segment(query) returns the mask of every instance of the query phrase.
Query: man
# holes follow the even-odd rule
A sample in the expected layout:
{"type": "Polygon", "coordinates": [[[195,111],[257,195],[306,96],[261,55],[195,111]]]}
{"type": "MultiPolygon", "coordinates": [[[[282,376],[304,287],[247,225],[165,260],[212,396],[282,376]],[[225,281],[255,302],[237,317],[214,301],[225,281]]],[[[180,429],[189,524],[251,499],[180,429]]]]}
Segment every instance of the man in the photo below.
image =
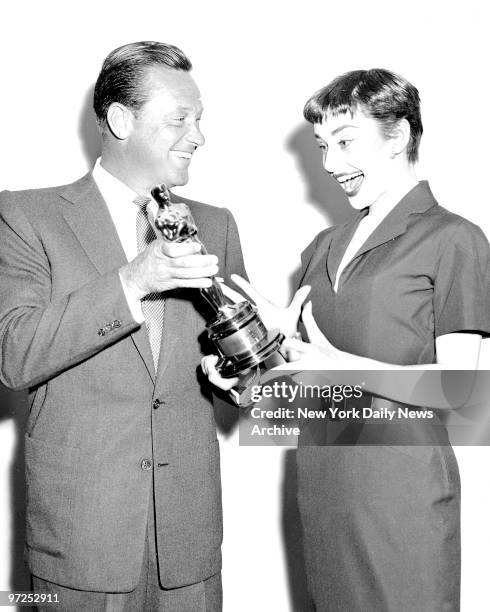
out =
{"type": "Polygon", "coordinates": [[[199,126],[202,109],[199,91],[190,74],[191,62],[178,48],[160,43],[140,42],[118,48],[107,56],[95,86],[94,105],[102,136],[102,154],[91,173],[69,186],[0,194],[0,298],[1,382],[13,389],[29,388],[31,407],[26,438],[27,498],[27,555],[35,589],[57,595],[60,610],[162,610],[179,611],[221,610],[220,551],[222,528],[218,446],[212,407],[199,386],[196,374],[204,328],[198,288],[209,286],[220,265],[220,275],[244,272],[237,229],[229,211],[186,200],[211,256],[200,253],[196,244],[169,244],[151,234],[157,203],[147,200],[153,186],[163,182],[169,187],[186,184],[192,154],[205,142],[199,126]]]}

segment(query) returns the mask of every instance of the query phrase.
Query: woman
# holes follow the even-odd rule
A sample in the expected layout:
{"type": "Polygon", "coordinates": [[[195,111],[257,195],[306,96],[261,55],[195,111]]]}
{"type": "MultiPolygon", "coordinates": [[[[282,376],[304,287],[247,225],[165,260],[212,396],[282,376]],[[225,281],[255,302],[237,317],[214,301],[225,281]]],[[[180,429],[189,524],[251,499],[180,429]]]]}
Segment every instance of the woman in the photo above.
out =
{"type": "MultiPolygon", "coordinates": [[[[356,70],[339,77],[308,99],[303,115],[312,124],[327,172],[339,183],[358,215],[348,223],[322,231],[303,253],[300,285],[311,285],[310,302],[302,312],[310,344],[289,337],[283,346],[300,354],[294,368],[387,370],[476,369],[482,335],[490,333],[489,246],[479,227],[437,205],[426,181],[417,182],[414,170],[422,129],[418,91],[403,78],[386,70],[356,70]]],[[[304,533],[306,568],[312,601],[317,611],[356,612],[458,610],[460,574],[460,490],[456,459],[444,435],[438,427],[429,428],[424,446],[410,446],[416,440],[402,436],[403,445],[373,445],[312,447],[305,443],[298,451],[299,502],[304,533]]],[[[214,383],[226,387],[213,370],[213,358],[206,358],[203,366],[214,383]]],[[[275,325],[273,310],[257,300],[267,324],[275,325]]],[[[403,400],[403,391],[390,394],[375,385],[370,390],[390,399],[403,400]]],[[[284,317],[298,311],[298,298],[288,312],[274,315],[284,317]]],[[[238,284],[256,298],[257,294],[239,279],[238,284]]],[[[356,432],[362,442],[362,426],[356,432]]]]}

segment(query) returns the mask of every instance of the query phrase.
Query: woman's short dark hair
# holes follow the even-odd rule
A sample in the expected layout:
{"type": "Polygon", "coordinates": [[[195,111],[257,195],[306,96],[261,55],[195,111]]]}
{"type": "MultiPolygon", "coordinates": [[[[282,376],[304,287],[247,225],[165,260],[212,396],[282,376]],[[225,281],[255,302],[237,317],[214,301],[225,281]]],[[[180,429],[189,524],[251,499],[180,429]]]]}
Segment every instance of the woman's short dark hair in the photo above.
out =
{"type": "Polygon", "coordinates": [[[315,93],[307,102],[303,111],[305,119],[311,123],[321,123],[328,114],[336,115],[348,112],[352,114],[358,109],[363,111],[369,116],[378,120],[385,136],[389,137],[398,121],[405,118],[410,126],[410,138],[407,149],[408,160],[413,163],[418,160],[418,149],[423,130],[420,109],[420,100],[418,90],[404,78],[390,71],[383,69],[371,69],[369,70],[357,70],[346,73],[336,78],[327,85],[315,93]]]}
{"type": "Polygon", "coordinates": [[[93,104],[95,113],[100,126],[105,126],[107,112],[111,103],[118,102],[136,111],[140,109],[149,98],[149,93],[143,85],[143,78],[148,67],[158,65],[177,70],[190,71],[192,67],[191,62],[180,49],[172,45],[150,41],[143,41],[124,45],[112,51],[105,59],[95,85],[93,104]]]}

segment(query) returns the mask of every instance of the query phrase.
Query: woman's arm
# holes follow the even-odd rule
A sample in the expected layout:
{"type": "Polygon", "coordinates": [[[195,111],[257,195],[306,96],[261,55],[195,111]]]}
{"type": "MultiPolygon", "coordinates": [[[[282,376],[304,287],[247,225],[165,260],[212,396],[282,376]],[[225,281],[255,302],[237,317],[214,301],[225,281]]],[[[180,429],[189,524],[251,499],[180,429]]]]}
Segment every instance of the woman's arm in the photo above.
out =
{"type": "MultiPolygon", "coordinates": [[[[481,340],[481,335],[474,333],[449,333],[436,338],[437,363],[409,365],[391,364],[341,351],[332,345],[318,327],[313,317],[310,302],[303,308],[302,317],[308,336],[309,343],[290,337],[296,330],[302,303],[306,297],[310,287],[300,289],[287,309],[272,305],[246,281],[233,274],[232,280],[254,300],[267,328],[280,327],[286,337],[281,352],[294,356],[294,360],[277,367],[277,371],[283,370],[293,373],[294,380],[301,384],[339,384],[352,385],[361,384],[366,392],[398,402],[440,409],[456,409],[471,402],[474,389],[474,377],[471,373],[477,369],[481,340]],[[448,392],[448,376],[442,373],[449,370],[469,371],[467,376],[458,375],[457,385],[452,384],[448,392]]],[[[222,389],[228,390],[237,383],[237,379],[223,379],[215,369],[217,356],[206,356],[202,362],[202,367],[211,382],[222,389]]],[[[225,292],[236,301],[242,296],[224,286],[225,292]]]]}
{"type": "MultiPolygon", "coordinates": [[[[441,409],[452,409],[461,407],[471,400],[474,384],[474,376],[470,373],[477,369],[481,342],[481,335],[474,333],[454,333],[443,335],[436,339],[437,363],[433,364],[400,365],[387,363],[341,351],[332,345],[318,327],[312,315],[311,301],[304,307],[302,317],[310,342],[305,342],[291,338],[284,340],[283,348],[297,353],[300,357],[296,361],[279,366],[276,370],[286,370],[298,372],[315,372],[315,378],[325,378],[336,384],[363,384],[365,391],[399,402],[441,409]],[[468,376],[458,376],[458,385],[451,385],[450,394],[448,390],[448,377],[441,373],[447,370],[468,370],[468,376]]],[[[301,376],[297,374],[294,379],[300,380],[301,376]]]]}
{"type": "MultiPolygon", "coordinates": [[[[339,350],[332,345],[318,327],[313,317],[311,302],[307,302],[302,313],[302,319],[308,334],[309,342],[305,342],[292,338],[286,338],[283,345],[287,349],[296,351],[300,355],[299,360],[295,361],[295,369],[306,366],[302,369],[369,370],[392,370],[396,371],[419,370],[473,370],[477,369],[482,336],[476,333],[450,333],[436,338],[436,364],[399,365],[380,361],[356,355],[339,350]]],[[[287,370],[287,363],[280,367],[287,370]]]]}
{"type": "Polygon", "coordinates": [[[482,338],[481,334],[473,333],[459,333],[455,332],[439,336],[436,340],[436,353],[437,365],[444,369],[461,370],[474,370],[478,369],[478,364],[482,338]]]}

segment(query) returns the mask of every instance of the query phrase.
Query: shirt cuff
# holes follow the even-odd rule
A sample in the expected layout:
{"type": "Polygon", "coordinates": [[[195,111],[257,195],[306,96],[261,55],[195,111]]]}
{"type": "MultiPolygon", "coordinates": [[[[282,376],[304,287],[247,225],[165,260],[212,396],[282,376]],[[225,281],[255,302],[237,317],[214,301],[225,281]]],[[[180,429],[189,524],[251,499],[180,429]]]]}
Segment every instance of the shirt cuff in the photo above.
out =
{"type": "Polygon", "coordinates": [[[145,319],[142,311],[141,302],[139,298],[135,296],[131,288],[127,286],[122,277],[120,273],[119,275],[124,294],[133,319],[138,323],[143,323],[145,319]]]}

